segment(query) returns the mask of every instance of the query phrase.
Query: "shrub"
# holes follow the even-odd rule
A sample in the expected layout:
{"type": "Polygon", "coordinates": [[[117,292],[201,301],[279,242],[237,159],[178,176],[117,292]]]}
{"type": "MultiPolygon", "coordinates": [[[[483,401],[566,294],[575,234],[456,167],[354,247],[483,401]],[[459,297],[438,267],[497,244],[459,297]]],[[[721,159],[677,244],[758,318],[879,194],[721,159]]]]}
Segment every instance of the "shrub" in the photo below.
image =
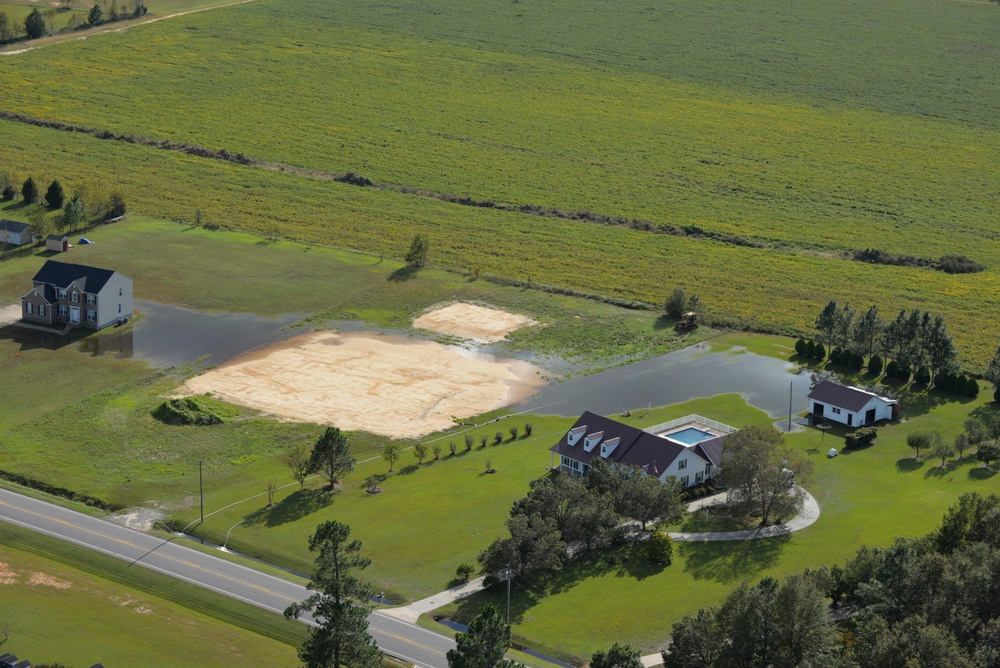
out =
{"type": "Polygon", "coordinates": [[[925,367],[920,367],[914,376],[914,382],[918,384],[926,385],[930,383],[930,379],[931,379],[929,370],[925,367]]]}
{"type": "Polygon", "coordinates": [[[379,481],[376,476],[369,476],[366,480],[366,491],[373,493],[380,488],[378,486],[379,481]]]}
{"type": "Polygon", "coordinates": [[[485,448],[487,446],[488,438],[485,434],[484,434],[480,436],[480,446],[481,448],[485,448]]]}
{"type": "Polygon", "coordinates": [[[813,356],[818,359],[823,360],[826,356],[826,350],[822,343],[818,342],[815,347],[813,356]]]}
{"type": "Polygon", "coordinates": [[[969,378],[965,386],[964,392],[966,396],[974,398],[978,396],[980,389],[978,382],[975,378],[969,378]]]}
{"type": "Polygon", "coordinates": [[[647,558],[652,563],[662,565],[670,565],[672,562],[673,550],[673,540],[667,533],[660,531],[656,531],[649,538],[647,549],[647,558]]]}
{"type": "Polygon", "coordinates": [[[801,355],[805,355],[806,347],[806,342],[801,338],[796,341],[795,346],[795,350],[797,354],[801,355]]]}
{"type": "MultiPolygon", "coordinates": [[[[449,451],[452,456],[456,455],[457,451],[457,447],[454,441],[449,441],[449,451]]],[[[467,451],[471,446],[471,439],[467,436],[467,451]]]]}
{"type": "Polygon", "coordinates": [[[51,209],[61,208],[64,204],[65,198],[62,186],[56,179],[50,185],[45,196],[46,201],[51,209]]]}
{"type": "Polygon", "coordinates": [[[503,440],[503,432],[499,431],[496,431],[494,437],[494,444],[497,445],[501,444],[503,440]]]}
{"type": "Polygon", "coordinates": [[[224,421],[210,409],[200,403],[193,397],[165,400],[152,413],[153,417],[166,424],[177,425],[197,425],[202,426],[220,424],[224,421]]]}
{"type": "MultiPolygon", "coordinates": [[[[433,448],[434,456],[434,460],[439,460],[442,450],[441,444],[435,444],[433,448]]],[[[451,445],[453,448],[453,443],[451,445]]]]}
{"type": "Polygon", "coordinates": [[[845,364],[845,358],[844,360],[845,352],[841,348],[835,347],[830,354],[830,359],[833,363],[838,364],[845,364]]]}
{"type": "Polygon", "coordinates": [[[815,356],[815,346],[816,346],[815,342],[811,340],[805,343],[804,350],[804,355],[811,358],[815,356]]]}
{"type": "Polygon", "coordinates": [[[872,445],[876,442],[877,434],[877,429],[872,426],[862,427],[847,435],[845,439],[845,449],[855,449],[872,445]]]}
{"type": "Polygon", "coordinates": [[[965,375],[959,375],[954,378],[950,391],[960,394],[964,394],[969,380],[965,375]]]}
{"type": "Polygon", "coordinates": [[[16,191],[12,185],[9,184],[3,188],[2,194],[0,194],[0,200],[7,201],[12,201],[16,195],[16,191]]]}
{"type": "Polygon", "coordinates": [[[512,440],[516,440],[518,436],[519,432],[519,427],[516,425],[510,427],[509,431],[512,440]]]}
{"type": "Polygon", "coordinates": [[[475,571],[473,566],[467,563],[463,563],[458,566],[456,570],[456,576],[464,582],[468,581],[471,576],[475,571]]]}
{"type": "Polygon", "coordinates": [[[934,380],[934,385],[938,390],[949,391],[953,388],[954,378],[953,374],[944,372],[937,375],[934,380]]]}
{"type": "Polygon", "coordinates": [[[422,464],[424,459],[427,457],[428,451],[427,445],[423,443],[418,441],[413,447],[413,453],[415,457],[418,461],[418,464],[422,464]]]}
{"type": "Polygon", "coordinates": [[[938,268],[944,272],[954,274],[973,273],[977,273],[985,270],[985,266],[965,256],[959,255],[943,255],[938,264],[938,268]]]}
{"type": "Polygon", "coordinates": [[[881,357],[877,354],[873,354],[869,361],[868,366],[869,372],[873,374],[878,375],[882,373],[883,367],[883,361],[881,357]]]}
{"type": "Polygon", "coordinates": [[[465,446],[466,451],[470,451],[472,448],[474,439],[471,434],[466,434],[464,438],[465,446]]]}
{"type": "Polygon", "coordinates": [[[893,360],[888,363],[885,370],[886,376],[889,378],[896,378],[898,371],[898,364],[893,360]]]}
{"type": "Polygon", "coordinates": [[[851,353],[849,363],[850,368],[857,370],[861,370],[864,366],[864,358],[861,354],[857,353],[851,353]]]}
{"type": "Polygon", "coordinates": [[[108,211],[106,215],[106,220],[111,220],[125,216],[126,212],[126,205],[123,196],[118,193],[113,193],[110,198],[108,211]]]}
{"type": "Polygon", "coordinates": [[[39,196],[39,191],[32,177],[29,176],[23,184],[21,189],[23,201],[29,204],[37,203],[39,196]]]}
{"type": "Polygon", "coordinates": [[[532,435],[533,431],[533,424],[529,422],[530,423],[525,423],[524,428],[524,432],[526,437],[530,437],[532,435]]]}
{"type": "Polygon", "coordinates": [[[998,386],[995,390],[994,392],[993,399],[994,402],[1000,403],[1000,386],[998,386]]]}

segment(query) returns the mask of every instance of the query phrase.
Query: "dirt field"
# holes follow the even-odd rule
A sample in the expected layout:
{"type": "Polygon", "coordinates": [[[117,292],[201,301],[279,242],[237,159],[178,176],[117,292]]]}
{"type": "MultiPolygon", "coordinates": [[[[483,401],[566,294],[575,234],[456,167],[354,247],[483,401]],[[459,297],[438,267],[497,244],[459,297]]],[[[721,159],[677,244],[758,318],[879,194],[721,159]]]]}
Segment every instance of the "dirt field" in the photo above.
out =
{"type": "Polygon", "coordinates": [[[416,437],[454,425],[452,417],[468,417],[520,400],[544,385],[535,366],[522,362],[503,360],[428,341],[415,341],[404,337],[314,332],[256,351],[192,379],[179,389],[181,394],[192,395],[210,392],[218,398],[292,420],[332,424],[346,430],[362,430],[393,437],[416,437]]]}
{"type": "Polygon", "coordinates": [[[485,342],[501,341],[509,333],[519,328],[537,323],[525,316],[465,303],[457,303],[428,313],[416,319],[413,323],[413,327],[485,342]]]}
{"type": "Polygon", "coordinates": [[[9,324],[20,320],[22,308],[20,302],[9,305],[0,306],[0,325],[9,324]]]}

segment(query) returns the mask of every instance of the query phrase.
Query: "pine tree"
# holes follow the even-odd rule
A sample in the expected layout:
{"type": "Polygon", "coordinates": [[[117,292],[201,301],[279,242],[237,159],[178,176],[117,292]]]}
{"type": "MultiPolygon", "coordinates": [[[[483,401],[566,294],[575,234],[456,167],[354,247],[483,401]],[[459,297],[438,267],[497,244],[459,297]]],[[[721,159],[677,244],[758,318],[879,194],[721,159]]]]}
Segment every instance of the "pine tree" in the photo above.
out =
{"type": "Polygon", "coordinates": [[[63,206],[65,197],[63,189],[60,183],[55,179],[50,185],[47,191],[45,198],[48,204],[51,209],[57,209],[63,206]]]}
{"type": "Polygon", "coordinates": [[[354,470],[355,460],[350,453],[350,447],[344,434],[337,427],[328,427],[315,444],[309,460],[308,473],[319,473],[329,482],[328,487],[333,488],[340,476],[354,470]]]}
{"type": "Polygon", "coordinates": [[[510,645],[511,635],[510,626],[506,624],[497,609],[491,604],[487,604],[480,615],[470,624],[467,633],[459,633],[456,637],[456,648],[448,651],[447,660],[449,668],[515,668],[516,663],[503,659],[504,654],[510,645]]]}
{"type": "Polygon", "coordinates": [[[22,198],[26,204],[31,204],[37,203],[39,196],[39,190],[32,177],[29,176],[24,183],[22,187],[22,198]]]}

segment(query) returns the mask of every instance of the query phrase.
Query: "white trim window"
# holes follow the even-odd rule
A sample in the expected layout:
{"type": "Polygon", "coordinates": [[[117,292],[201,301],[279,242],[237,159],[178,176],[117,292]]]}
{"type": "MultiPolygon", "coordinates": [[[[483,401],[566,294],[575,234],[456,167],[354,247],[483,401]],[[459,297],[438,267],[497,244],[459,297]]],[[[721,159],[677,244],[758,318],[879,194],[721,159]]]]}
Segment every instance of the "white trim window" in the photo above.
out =
{"type": "Polygon", "coordinates": [[[678,461],[678,470],[683,470],[687,468],[687,461],[686,459],[682,459],[678,461]]]}
{"type": "Polygon", "coordinates": [[[86,294],[86,302],[87,304],[92,305],[96,304],[96,295],[92,294],[86,294]]]}
{"type": "Polygon", "coordinates": [[[703,473],[699,472],[695,474],[695,484],[699,484],[702,483],[703,479],[703,473]]]}
{"type": "Polygon", "coordinates": [[[29,315],[33,315],[33,304],[30,302],[25,302],[25,313],[29,315]]]}
{"type": "Polygon", "coordinates": [[[712,464],[709,463],[705,465],[705,468],[704,473],[706,477],[711,475],[712,468],[712,464]]]}
{"type": "Polygon", "coordinates": [[[118,313],[121,314],[122,312],[122,306],[120,303],[118,306],[118,313]]]}
{"type": "Polygon", "coordinates": [[[66,297],[66,289],[60,288],[57,291],[57,295],[59,299],[65,299],[66,297]]]}
{"type": "Polygon", "coordinates": [[[44,317],[46,312],[45,305],[39,305],[38,312],[39,317],[44,317]]]}
{"type": "Polygon", "coordinates": [[[65,304],[60,304],[59,307],[59,315],[64,317],[68,316],[68,306],[65,304]]]}
{"type": "Polygon", "coordinates": [[[86,311],[86,318],[88,322],[96,322],[97,315],[96,310],[88,309],[86,311]]]}
{"type": "Polygon", "coordinates": [[[840,408],[835,407],[831,407],[832,412],[839,415],[842,412],[840,408]]]}
{"type": "Polygon", "coordinates": [[[75,291],[71,293],[71,301],[75,303],[79,302],[79,293],[75,291]]]}
{"type": "Polygon", "coordinates": [[[685,476],[681,477],[680,480],[681,486],[687,488],[690,484],[690,476],[685,476]]]}

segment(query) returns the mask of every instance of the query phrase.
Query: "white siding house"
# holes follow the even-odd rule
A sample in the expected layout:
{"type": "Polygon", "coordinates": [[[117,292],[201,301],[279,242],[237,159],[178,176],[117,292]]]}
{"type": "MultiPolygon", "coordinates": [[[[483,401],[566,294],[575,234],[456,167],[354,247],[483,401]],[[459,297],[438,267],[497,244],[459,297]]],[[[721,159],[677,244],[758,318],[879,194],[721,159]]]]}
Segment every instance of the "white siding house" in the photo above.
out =
{"type": "Polygon", "coordinates": [[[4,219],[0,219],[0,243],[18,246],[33,242],[34,236],[31,227],[26,223],[4,219]]]}
{"type": "Polygon", "coordinates": [[[855,387],[849,387],[826,381],[821,381],[808,396],[810,404],[810,412],[814,418],[837,422],[854,428],[874,423],[881,420],[898,420],[900,409],[898,402],[855,387]]]}

